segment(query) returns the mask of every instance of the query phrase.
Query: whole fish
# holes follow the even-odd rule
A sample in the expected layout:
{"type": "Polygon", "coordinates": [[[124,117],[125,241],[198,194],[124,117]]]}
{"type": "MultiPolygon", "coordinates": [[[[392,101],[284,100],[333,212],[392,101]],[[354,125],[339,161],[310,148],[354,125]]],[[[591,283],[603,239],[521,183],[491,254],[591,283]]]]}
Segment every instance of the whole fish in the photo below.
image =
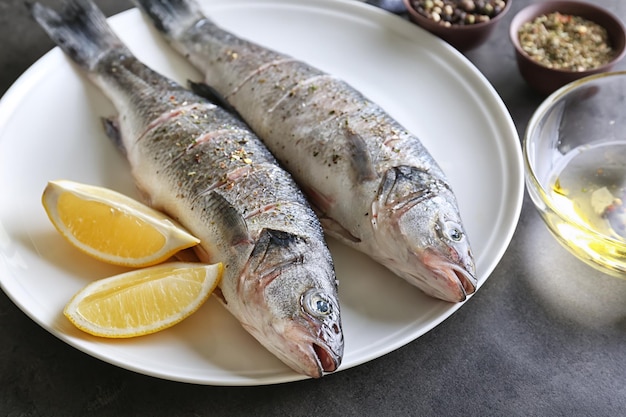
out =
{"type": "Polygon", "coordinates": [[[120,117],[105,123],[109,134],[125,152],[138,187],[151,205],[167,213],[179,221],[201,240],[199,258],[206,262],[223,262],[225,267],[219,291],[225,306],[258,341],[294,370],[312,377],[319,377],[338,368],[343,354],[343,340],[334,267],[318,220],[290,175],[277,165],[276,160],[244,123],[229,113],[150,69],[135,58],[108,26],[104,16],[89,0],[69,1],[59,13],[38,4],[31,5],[31,14],[58,45],[112,101],[120,117]]]}
{"type": "Polygon", "coordinates": [[[432,296],[452,302],[462,301],[476,290],[475,265],[454,194],[443,172],[421,142],[378,106],[346,83],[303,62],[236,36],[215,24],[193,0],[134,0],[173,46],[205,74],[205,82],[234,108],[293,176],[312,202],[326,232],[352,247],[363,252],[432,296]]]}

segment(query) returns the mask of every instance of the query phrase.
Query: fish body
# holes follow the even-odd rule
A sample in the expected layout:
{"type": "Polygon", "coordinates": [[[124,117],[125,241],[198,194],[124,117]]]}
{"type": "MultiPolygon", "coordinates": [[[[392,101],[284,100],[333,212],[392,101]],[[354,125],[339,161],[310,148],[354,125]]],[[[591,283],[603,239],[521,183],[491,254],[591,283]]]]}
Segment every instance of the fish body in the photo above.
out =
{"type": "Polygon", "coordinates": [[[377,105],[345,82],[297,59],[241,38],[221,28],[205,15],[193,0],[134,0],[173,46],[205,74],[205,83],[219,93],[259,136],[307,194],[328,234],[373,258],[430,295],[451,302],[462,301],[476,289],[475,267],[472,252],[461,219],[455,195],[444,173],[420,141],[377,105]]]}
{"type": "Polygon", "coordinates": [[[151,205],[174,217],[201,240],[198,256],[205,262],[221,262],[225,265],[219,292],[225,306],[258,341],[296,371],[316,378],[338,369],[343,353],[343,337],[334,268],[319,221],[289,174],[283,170],[255,134],[241,121],[228,112],[155,72],[137,60],[109,28],[102,13],[89,1],[75,0],[67,3],[63,10],[56,12],[38,4],[31,6],[32,15],[58,45],[84,70],[87,77],[109,97],[119,113],[118,121],[106,123],[107,129],[126,155],[138,187],[151,205]]]}

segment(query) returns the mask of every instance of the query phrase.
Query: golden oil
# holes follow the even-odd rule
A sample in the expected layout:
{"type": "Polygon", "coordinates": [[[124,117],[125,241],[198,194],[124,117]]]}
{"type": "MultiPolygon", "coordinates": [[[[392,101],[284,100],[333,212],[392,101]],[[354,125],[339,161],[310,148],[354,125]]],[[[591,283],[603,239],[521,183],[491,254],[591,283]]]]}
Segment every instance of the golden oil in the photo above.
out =
{"type": "Polygon", "coordinates": [[[547,212],[542,213],[548,224],[561,243],[590,264],[620,277],[626,277],[626,142],[604,142],[596,145],[581,147],[569,153],[562,163],[557,166],[552,175],[550,194],[554,209],[560,216],[547,212]]]}

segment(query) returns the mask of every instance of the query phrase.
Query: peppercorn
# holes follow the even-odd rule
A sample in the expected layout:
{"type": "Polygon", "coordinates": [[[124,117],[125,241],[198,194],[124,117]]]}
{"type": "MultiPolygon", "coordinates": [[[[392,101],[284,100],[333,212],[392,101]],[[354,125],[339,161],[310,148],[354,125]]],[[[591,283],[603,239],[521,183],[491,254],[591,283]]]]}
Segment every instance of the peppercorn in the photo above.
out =
{"type": "Polygon", "coordinates": [[[468,25],[486,22],[498,15],[505,7],[507,0],[411,0],[412,7],[420,14],[434,21],[446,26],[457,25],[468,25]]]}

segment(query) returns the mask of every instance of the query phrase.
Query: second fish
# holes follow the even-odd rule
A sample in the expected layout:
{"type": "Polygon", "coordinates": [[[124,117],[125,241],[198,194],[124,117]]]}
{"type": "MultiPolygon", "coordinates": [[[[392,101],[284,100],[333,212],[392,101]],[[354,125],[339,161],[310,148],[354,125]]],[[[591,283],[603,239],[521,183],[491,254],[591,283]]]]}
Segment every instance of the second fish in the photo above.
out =
{"type": "Polygon", "coordinates": [[[442,170],[419,140],[379,107],[346,83],[303,62],[241,38],[221,28],[201,12],[200,6],[191,0],[135,0],[171,44],[205,74],[205,82],[227,101],[255,131],[277,158],[291,173],[314,205],[326,232],[350,246],[367,254],[429,295],[451,302],[461,302],[476,289],[475,265],[455,196],[442,170]]]}

